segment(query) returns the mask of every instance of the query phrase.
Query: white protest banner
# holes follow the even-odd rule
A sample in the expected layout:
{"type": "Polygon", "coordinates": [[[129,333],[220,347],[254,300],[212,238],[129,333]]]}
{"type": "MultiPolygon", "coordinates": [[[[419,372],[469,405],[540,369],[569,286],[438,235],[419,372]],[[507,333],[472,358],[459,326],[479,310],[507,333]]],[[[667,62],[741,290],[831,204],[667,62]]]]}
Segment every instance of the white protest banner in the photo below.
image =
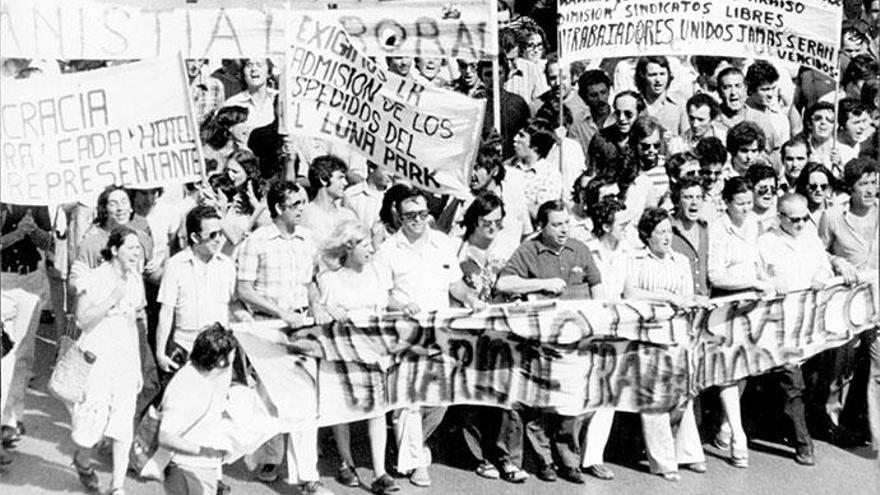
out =
{"type": "Polygon", "coordinates": [[[0,196],[4,202],[31,205],[80,201],[92,204],[102,189],[110,183],[139,188],[199,180],[202,174],[198,134],[189,107],[189,91],[181,59],[167,58],[121,65],[111,68],[52,77],[37,77],[26,80],[4,81],[2,104],[0,108],[0,196]]]}
{"type": "Polygon", "coordinates": [[[712,55],[777,59],[807,66],[834,77],[837,67],[843,0],[558,0],[560,19],[561,52],[566,60],[647,55],[712,55]]]}
{"type": "Polygon", "coordinates": [[[515,305],[493,305],[480,311],[449,309],[407,317],[399,313],[351,312],[350,321],[296,330],[290,342],[281,320],[234,324],[233,329],[277,411],[277,417],[291,425],[299,421],[314,421],[325,426],[374,416],[389,410],[423,404],[434,405],[477,404],[509,408],[518,403],[551,408],[569,416],[605,407],[631,412],[668,410],[713,386],[729,384],[789,364],[799,363],[827,349],[846,344],[862,332],[875,330],[880,322],[880,295],[876,271],[856,286],[838,284],[819,290],[807,290],[761,299],[752,298],[712,300],[707,308],[683,309],[652,301],[548,301],[515,305]],[[310,350],[308,355],[293,351],[293,346],[310,350]]]}
{"type": "Polygon", "coordinates": [[[451,2],[432,0],[393,0],[395,1],[365,2],[330,11],[339,21],[351,37],[351,42],[360,50],[372,56],[401,56],[436,57],[475,60],[491,59],[497,52],[496,34],[497,26],[490,23],[490,9],[495,8],[494,3],[487,0],[466,0],[451,2]]]}
{"type": "Polygon", "coordinates": [[[471,165],[479,142],[485,103],[445,89],[423,85],[408,77],[404,78],[381,67],[355,48],[348,35],[333,18],[319,18],[310,14],[291,15],[289,28],[290,49],[286,57],[285,79],[282,85],[288,132],[292,135],[316,137],[346,144],[380,166],[407,178],[423,189],[462,197],[467,195],[471,165]]]}
{"type": "Polygon", "coordinates": [[[403,56],[450,57],[468,59],[489,58],[498,51],[489,28],[489,10],[493,5],[489,0],[464,0],[452,3],[437,0],[364,2],[331,2],[327,0],[295,0],[288,2],[278,0],[249,4],[231,1],[210,2],[206,5],[164,0],[143,6],[134,1],[66,0],[1,0],[0,5],[0,52],[5,57],[60,59],[143,59],[174,56],[180,51],[185,58],[240,58],[279,55],[285,52],[285,21],[288,4],[293,11],[316,11],[340,18],[351,31],[356,44],[373,56],[397,55],[403,56]],[[326,10],[329,3],[343,3],[334,10],[326,10]],[[395,44],[386,44],[393,35],[395,44]]]}

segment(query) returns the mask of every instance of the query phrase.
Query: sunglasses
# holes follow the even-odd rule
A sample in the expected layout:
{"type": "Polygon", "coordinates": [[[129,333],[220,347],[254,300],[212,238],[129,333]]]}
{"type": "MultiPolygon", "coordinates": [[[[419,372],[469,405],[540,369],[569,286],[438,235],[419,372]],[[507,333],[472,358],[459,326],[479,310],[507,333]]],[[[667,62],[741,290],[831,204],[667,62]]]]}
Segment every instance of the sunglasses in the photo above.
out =
{"type": "Polygon", "coordinates": [[[405,212],[400,215],[402,219],[407,222],[413,222],[417,220],[425,220],[429,217],[430,213],[426,210],[421,210],[419,211],[405,212]]]}
{"type": "Polygon", "coordinates": [[[722,175],[722,171],[716,171],[705,169],[703,169],[699,172],[701,176],[708,177],[712,177],[716,178],[721,176],[722,175]]]}
{"type": "Polygon", "coordinates": [[[659,150],[661,146],[661,142],[653,143],[647,143],[641,142],[643,143],[639,143],[639,147],[643,149],[654,149],[659,150]]]}
{"type": "Polygon", "coordinates": [[[809,183],[807,186],[808,189],[812,191],[818,191],[816,190],[827,191],[830,187],[829,183],[819,184],[813,183],[809,183]]]}
{"type": "Polygon", "coordinates": [[[798,224],[804,222],[804,223],[810,220],[810,216],[806,215],[801,217],[795,217],[789,216],[783,213],[780,213],[783,217],[787,219],[793,224],[798,224]]]}
{"type": "Polygon", "coordinates": [[[212,231],[205,235],[201,234],[202,233],[197,233],[200,239],[205,240],[210,240],[212,241],[217,239],[221,237],[223,234],[222,230],[214,230],[216,231],[212,231]]]}
{"type": "Polygon", "coordinates": [[[754,191],[757,195],[762,196],[770,194],[774,194],[778,191],[776,186],[762,186],[760,187],[755,189],[754,191]]]}

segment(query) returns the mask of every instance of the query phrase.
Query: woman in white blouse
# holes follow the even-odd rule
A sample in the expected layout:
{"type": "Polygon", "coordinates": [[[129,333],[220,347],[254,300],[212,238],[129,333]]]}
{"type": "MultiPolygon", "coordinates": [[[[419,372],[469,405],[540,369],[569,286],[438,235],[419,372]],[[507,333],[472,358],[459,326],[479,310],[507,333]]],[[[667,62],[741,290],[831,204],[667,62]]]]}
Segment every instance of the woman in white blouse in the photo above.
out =
{"type": "MultiPolygon", "coordinates": [[[[694,297],[694,287],[688,258],[672,250],[672,228],[669,213],[662,208],[649,208],[642,214],[637,227],[640,240],[644,243],[645,248],[634,252],[628,260],[623,295],[628,299],[645,299],[665,302],[682,307],[696,306],[699,296],[694,297]]],[[[704,473],[707,469],[691,400],[687,400],[675,410],[677,429],[673,432],[670,412],[645,412],[641,414],[644,439],[651,472],[659,475],[669,481],[677,481],[681,478],[678,470],[679,464],[696,473],[704,473]]]]}
{"type": "MultiPolygon", "coordinates": [[[[753,193],[747,178],[734,177],[727,180],[722,191],[722,197],[726,205],[726,213],[709,227],[708,273],[713,297],[728,295],[739,292],[754,290],[763,293],[773,293],[773,286],[767,281],[761,279],[757,245],[760,228],[753,210],[753,193]]],[[[747,438],[742,425],[740,406],[740,394],[745,381],[718,388],[725,419],[714,441],[718,448],[731,450],[731,463],[737,467],[744,468],[748,466],[747,438]]]]}
{"type": "MultiPolygon", "coordinates": [[[[318,284],[321,294],[321,302],[329,314],[337,321],[346,320],[349,312],[361,310],[382,311],[387,307],[392,281],[382,279],[372,262],[374,252],[370,229],[356,221],[345,221],[336,226],[323,252],[328,269],[318,275],[318,284]]],[[[385,450],[387,435],[384,411],[378,411],[377,415],[367,420],[374,474],[371,491],[378,494],[391,493],[400,489],[396,481],[385,472],[385,450]]],[[[333,425],[337,447],[343,463],[337,474],[337,479],[344,485],[355,486],[359,484],[350,448],[350,430],[348,424],[333,425]]]]}

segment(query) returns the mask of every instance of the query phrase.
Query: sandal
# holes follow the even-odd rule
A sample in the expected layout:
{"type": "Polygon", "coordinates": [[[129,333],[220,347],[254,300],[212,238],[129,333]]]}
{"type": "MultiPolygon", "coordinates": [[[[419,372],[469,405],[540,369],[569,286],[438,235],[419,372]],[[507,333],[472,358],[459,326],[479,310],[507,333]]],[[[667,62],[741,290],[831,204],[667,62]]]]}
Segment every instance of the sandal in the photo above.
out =
{"type": "Polygon", "coordinates": [[[98,491],[100,487],[99,485],[99,481],[94,469],[94,465],[90,464],[89,466],[83,466],[78,463],[75,456],[74,456],[72,464],[76,471],[82,485],[89,491],[98,491]]]}

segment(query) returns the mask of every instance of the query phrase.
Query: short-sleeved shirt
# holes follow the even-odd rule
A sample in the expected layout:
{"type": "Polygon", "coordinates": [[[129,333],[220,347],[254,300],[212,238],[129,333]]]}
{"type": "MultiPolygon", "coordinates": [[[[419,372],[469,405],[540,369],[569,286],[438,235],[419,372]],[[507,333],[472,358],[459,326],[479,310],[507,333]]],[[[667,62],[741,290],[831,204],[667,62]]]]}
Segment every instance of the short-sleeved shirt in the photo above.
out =
{"type": "Polygon", "coordinates": [[[819,223],[819,233],[826,246],[829,253],[844,259],[850,263],[858,270],[877,270],[880,262],[880,225],[878,218],[876,207],[873,212],[875,221],[871,237],[866,239],[860,231],[853,224],[853,216],[848,208],[833,208],[826,211],[819,223]]]}
{"type": "Polygon", "coordinates": [[[626,241],[620,241],[615,249],[608,249],[601,240],[597,238],[593,238],[587,245],[591,252],[601,275],[604,292],[609,299],[616,299],[621,297],[624,291],[624,287],[626,271],[626,265],[633,250],[632,246],[626,241]]]}
{"type": "Polygon", "coordinates": [[[358,272],[346,267],[342,267],[336,270],[329,270],[321,272],[318,277],[318,283],[321,293],[321,302],[326,305],[337,306],[347,311],[364,310],[380,311],[387,307],[392,282],[383,275],[384,270],[378,270],[374,261],[363,267],[362,271],[358,272]]]}
{"type": "Polygon", "coordinates": [[[308,305],[308,286],[315,274],[317,249],[307,229],[298,227],[293,234],[284,235],[274,223],[257,229],[244,241],[239,251],[237,263],[237,276],[239,281],[254,282],[254,289],[258,294],[271,300],[285,311],[301,310],[308,305]]]}
{"type": "Polygon", "coordinates": [[[786,292],[809,289],[815,281],[823,281],[833,276],[832,268],[827,254],[822,243],[815,230],[807,228],[800,236],[796,238],[779,229],[775,229],[762,235],[758,239],[758,251],[763,273],[774,285],[779,292],[786,292]]]}
{"type": "Polygon", "coordinates": [[[559,278],[565,281],[567,285],[560,298],[581,298],[590,295],[584,292],[584,284],[591,288],[602,283],[601,274],[588,247],[579,241],[569,238],[563,246],[557,251],[545,244],[541,235],[537,238],[526,241],[519,246],[501,272],[499,276],[514,275],[524,279],[544,279],[559,278]]]}
{"type": "Polygon", "coordinates": [[[170,258],[167,264],[157,298],[159,303],[174,306],[174,340],[189,351],[199,331],[206,326],[218,322],[224,325],[228,325],[229,304],[234,294],[236,274],[233,261],[221,253],[216,254],[206,264],[195,255],[190,247],[170,258]]]}
{"type": "Polygon", "coordinates": [[[667,255],[661,258],[656,255],[647,247],[634,252],[629,258],[627,265],[625,281],[625,293],[628,297],[631,291],[635,289],[652,292],[665,292],[686,297],[693,295],[693,281],[690,271],[690,266],[686,257],[674,251],[670,251],[667,255]]]}
{"type": "Polygon", "coordinates": [[[449,307],[449,286],[463,279],[457,256],[457,246],[447,235],[429,228],[424,235],[413,244],[404,235],[402,230],[389,237],[382,245],[376,255],[376,264],[381,276],[388,278],[392,281],[392,298],[403,304],[414,303],[422,310],[437,310],[449,307]]]}
{"type": "MultiPolygon", "coordinates": [[[[222,437],[223,429],[222,417],[231,380],[230,367],[223,373],[209,377],[200,373],[190,364],[186,364],[173,377],[163,395],[161,429],[172,434],[181,435],[183,439],[199,446],[221,448],[225,445],[218,445],[218,438],[222,437]]],[[[222,459],[218,457],[205,457],[175,453],[172,458],[177,465],[205,468],[219,467],[222,459]]]]}
{"type": "Polygon", "coordinates": [[[527,166],[518,160],[514,160],[511,165],[519,171],[523,175],[524,194],[530,210],[535,210],[546,201],[557,200],[561,197],[562,185],[562,177],[557,163],[553,164],[545,159],[539,159],[531,166],[527,166]]]}

